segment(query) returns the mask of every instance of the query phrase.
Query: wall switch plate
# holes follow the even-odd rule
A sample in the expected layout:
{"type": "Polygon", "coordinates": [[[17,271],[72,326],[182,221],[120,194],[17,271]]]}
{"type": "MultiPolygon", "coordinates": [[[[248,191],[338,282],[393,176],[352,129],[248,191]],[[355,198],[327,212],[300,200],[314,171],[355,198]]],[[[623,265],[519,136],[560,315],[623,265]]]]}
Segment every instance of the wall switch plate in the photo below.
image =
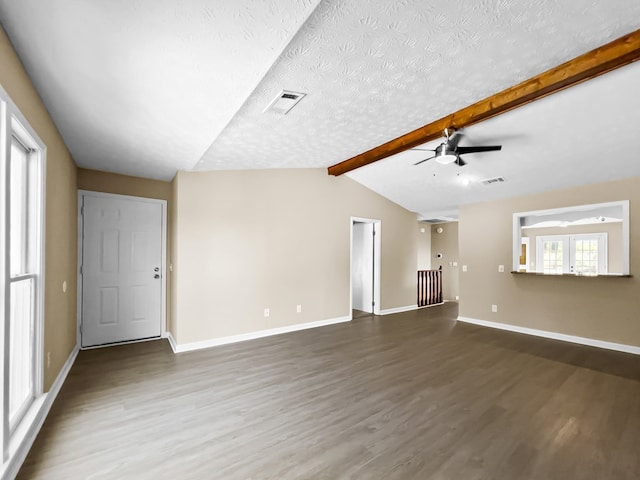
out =
{"type": "Polygon", "coordinates": [[[503,273],[505,270],[504,265],[499,265],[498,268],[498,272],[503,273]]]}
{"type": "Polygon", "coordinates": [[[493,313],[496,313],[498,310],[497,304],[496,306],[495,304],[491,306],[491,309],[493,313]]]}
{"type": "Polygon", "coordinates": [[[302,306],[301,305],[297,305],[296,310],[297,313],[301,313],[302,309],[302,306]]]}
{"type": "Polygon", "coordinates": [[[421,228],[420,231],[421,233],[425,233],[426,232],[425,228],[421,228]]]}
{"type": "Polygon", "coordinates": [[[458,265],[457,261],[454,261],[453,263],[453,267],[457,267],[458,265]]]}
{"type": "Polygon", "coordinates": [[[462,265],[462,270],[463,272],[467,272],[468,268],[467,270],[467,265],[462,265]]]}
{"type": "Polygon", "coordinates": [[[270,315],[270,310],[269,308],[265,308],[264,311],[264,317],[269,317],[270,315]]]}

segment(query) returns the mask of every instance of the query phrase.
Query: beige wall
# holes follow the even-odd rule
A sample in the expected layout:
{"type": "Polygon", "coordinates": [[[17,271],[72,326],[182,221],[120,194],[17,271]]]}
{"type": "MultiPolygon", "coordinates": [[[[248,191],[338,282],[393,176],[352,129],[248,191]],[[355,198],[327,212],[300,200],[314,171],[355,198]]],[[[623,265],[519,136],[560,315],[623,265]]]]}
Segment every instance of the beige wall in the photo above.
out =
{"type": "Polygon", "coordinates": [[[640,272],[640,211],[640,177],[510,199],[460,207],[459,224],[460,263],[468,265],[468,273],[460,272],[460,312],[461,316],[630,345],[640,346],[640,322],[637,317],[640,310],[640,283],[637,276],[640,272]],[[512,256],[512,213],[621,200],[630,200],[630,272],[637,277],[623,278],[524,275],[510,274],[512,256]],[[504,264],[506,273],[498,273],[498,264],[504,264]],[[491,313],[491,304],[498,304],[498,313],[491,313]]]}
{"type": "Polygon", "coordinates": [[[417,245],[417,270],[427,270],[431,269],[431,224],[422,222],[418,222],[416,227],[417,245]]]}
{"type": "Polygon", "coordinates": [[[354,216],[381,220],[381,308],[386,309],[416,304],[416,216],[344,176],[336,178],[329,176],[324,169],[279,170],[179,173],[174,181],[175,195],[174,302],[175,313],[173,331],[178,343],[187,343],[296,324],[350,316],[350,217],[354,216]],[[272,313],[268,319],[263,316],[263,310],[268,307],[272,313]],[[302,313],[296,313],[297,304],[302,305],[302,313]]]}
{"type": "Polygon", "coordinates": [[[167,227],[166,250],[167,254],[166,263],[168,272],[166,279],[167,285],[166,289],[167,293],[166,305],[167,319],[167,330],[171,332],[171,276],[169,272],[171,262],[172,214],[172,184],[168,182],[87,169],[78,168],[77,185],[78,190],[84,190],[165,200],[167,201],[167,227]]]}
{"type": "Polygon", "coordinates": [[[451,222],[431,225],[431,268],[437,270],[441,266],[443,271],[442,275],[443,295],[444,300],[455,301],[459,295],[459,270],[461,266],[459,262],[458,233],[458,222],[451,222]],[[437,232],[437,228],[442,228],[442,233],[437,232]],[[442,258],[437,258],[438,253],[442,253],[442,258]]]}
{"type": "Polygon", "coordinates": [[[600,223],[588,225],[578,225],[567,227],[539,228],[530,228],[522,229],[522,237],[530,237],[530,254],[528,260],[531,272],[536,270],[536,244],[538,236],[559,235],[572,235],[596,233],[607,233],[608,256],[607,259],[608,272],[613,273],[621,273],[623,270],[623,253],[622,230],[622,222],[613,222],[611,223],[600,223]]]}
{"type": "Polygon", "coordinates": [[[46,392],[76,344],[76,305],[77,221],[76,166],[61,137],[4,32],[0,27],[0,83],[47,147],[46,184],[45,280],[44,386],[46,392]],[[62,292],[62,285],[65,280],[68,286],[66,293],[62,292]],[[50,354],[51,363],[47,367],[47,354],[50,354]]]}
{"type": "Polygon", "coordinates": [[[79,168],[77,178],[77,188],[81,189],[100,192],[135,196],[147,198],[160,199],[170,201],[172,196],[172,187],[170,182],[123,175],[81,168],[79,168]]]}

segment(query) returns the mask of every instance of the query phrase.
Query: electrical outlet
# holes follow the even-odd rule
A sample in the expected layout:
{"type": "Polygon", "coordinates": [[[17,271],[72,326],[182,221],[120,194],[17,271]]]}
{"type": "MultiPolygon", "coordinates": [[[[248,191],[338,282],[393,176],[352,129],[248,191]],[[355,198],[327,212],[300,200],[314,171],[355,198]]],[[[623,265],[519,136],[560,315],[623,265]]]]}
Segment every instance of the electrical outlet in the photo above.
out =
{"type": "Polygon", "coordinates": [[[302,305],[297,305],[296,310],[297,313],[301,313],[302,311],[302,305]]]}
{"type": "Polygon", "coordinates": [[[467,272],[468,268],[467,270],[467,265],[462,265],[462,270],[463,272],[467,272]]]}
{"type": "Polygon", "coordinates": [[[498,306],[494,304],[491,307],[492,312],[495,313],[498,311],[498,306]]]}
{"type": "Polygon", "coordinates": [[[269,308],[265,308],[264,311],[264,317],[269,317],[270,315],[270,310],[269,308]]]}
{"type": "Polygon", "coordinates": [[[504,265],[499,265],[498,268],[498,272],[503,273],[505,270],[504,265]]]}

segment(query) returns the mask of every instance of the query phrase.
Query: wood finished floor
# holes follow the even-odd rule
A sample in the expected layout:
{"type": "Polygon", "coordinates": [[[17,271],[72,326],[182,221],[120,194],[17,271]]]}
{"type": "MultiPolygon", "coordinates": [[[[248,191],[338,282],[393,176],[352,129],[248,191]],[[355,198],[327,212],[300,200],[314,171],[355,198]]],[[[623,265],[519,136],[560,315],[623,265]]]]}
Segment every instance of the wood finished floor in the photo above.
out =
{"type": "Polygon", "coordinates": [[[456,323],[455,303],[383,317],[376,317],[174,356],[165,340],[81,352],[19,475],[19,479],[451,479],[640,479],[640,357],[456,323]]]}

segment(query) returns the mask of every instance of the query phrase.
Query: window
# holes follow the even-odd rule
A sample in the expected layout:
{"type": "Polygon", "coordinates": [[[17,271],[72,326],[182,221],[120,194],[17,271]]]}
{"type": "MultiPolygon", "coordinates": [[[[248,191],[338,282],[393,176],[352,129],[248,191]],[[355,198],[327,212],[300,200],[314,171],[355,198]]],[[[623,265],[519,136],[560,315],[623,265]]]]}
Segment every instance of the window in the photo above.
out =
{"type": "Polygon", "coordinates": [[[555,274],[572,273],[580,275],[595,275],[608,273],[607,256],[607,233],[598,233],[596,234],[539,236],[536,241],[537,271],[547,274],[555,274]]]}
{"type": "Polygon", "coordinates": [[[5,459],[14,433],[19,427],[36,398],[42,394],[43,266],[43,205],[45,147],[4,91],[0,87],[0,178],[3,194],[0,199],[0,243],[2,254],[0,261],[3,321],[2,338],[2,372],[4,391],[2,398],[2,449],[5,459]]]}

